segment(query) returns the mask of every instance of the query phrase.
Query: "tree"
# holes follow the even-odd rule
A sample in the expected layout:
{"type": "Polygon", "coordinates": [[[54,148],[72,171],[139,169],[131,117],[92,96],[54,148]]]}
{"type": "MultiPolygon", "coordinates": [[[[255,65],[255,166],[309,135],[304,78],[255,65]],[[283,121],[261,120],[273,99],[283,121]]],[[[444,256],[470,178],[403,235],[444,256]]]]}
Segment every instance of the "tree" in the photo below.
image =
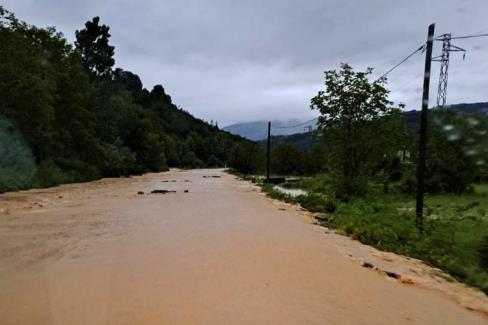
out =
{"type": "Polygon", "coordinates": [[[321,90],[311,101],[311,109],[321,112],[318,122],[329,146],[328,163],[334,177],[337,196],[342,199],[347,199],[352,196],[364,194],[367,188],[367,178],[375,165],[385,154],[388,150],[394,151],[394,147],[386,146],[390,134],[384,134],[385,127],[398,110],[391,107],[393,103],[388,100],[388,91],[385,87],[386,79],[382,78],[371,83],[367,77],[372,74],[372,68],[368,68],[365,72],[356,72],[347,64],[342,64],[340,71],[330,70],[325,72],[325,90],[321,90]]]}
{"type": "Polygon", "coordinates": [[[109,39],[111,35],[109,33],[110,28],[105,25],[99,25],[100,18],[95,16],[92,20],[85,23],[85,29],[80,30],[75,32],[76,39],[75,46],[80,51],[84,65],[88,71],[89,71],[97,77],[107,76],[111,74],[113,65],[115,64],[114,55],[114,47],[109,45],[109,39]]]}
{"type": "Polygon", "coordinates": [[[9,122],[2,119],[0,119],[0,193],[4,191],[24,189],[32,186],[37,171],[37,167],[33,158],[33,156],[28,146],[26,145],[21,136],[9,122]]]}
{"type": "MultiPolygon", "coordinates": [[[[76,48],[69,44],[62,34],[53,27],[39,29],[18,20],[0,5],[0,190],[27,188],[34,186],[50,186],[62,183],[92,180],[104,176],[118,176],[165,170],[170,166],[185,167],[221,166],[228,163],[232,144],[243,142],[246,149],[258,146],[237,136],[221,131],[177,107],[161,85],[157,85],[150,91],[144,89],[141,80],[136,74],[119,68],[112,72],[114,48],[109,45],[109,27],[100,24],[98,16],[85,24],[85,29],[76,32],[76,48]]],[[[255,156],[247,154],[243,166],[252,166],[255,156]]]]}
{"type": "Polygon", "coordinates": [[[243,140],[238,142],[234,142],[229,151],[227,160],[230,167],[238,172],[247,174],[263,170],[264,154],[264,150],[259,146],[257,144],[250,141],[243,140]]]}
{"type": "Polygon", "coordinates": [[[426,177],[425,185],[428,192],[432,193],[447,192],[460,193],[471,189],[471,185],[476,179],[481,179],[486,167],[488,155],[488,121],[485,117],[467,113],[461,113],[448,109],[435,109],[431,111],[432,121],[429,130],[427,146],[426,177]]]}
{"type": "Polygon", "coordinates": [[[304,164],[303,159],[304,153],[295,145],[287,143],[282,143],[272,148],[271,153],[271,169],[273,173],[281,175],[297,175],[303,173],[303,169],[304,164]]]}

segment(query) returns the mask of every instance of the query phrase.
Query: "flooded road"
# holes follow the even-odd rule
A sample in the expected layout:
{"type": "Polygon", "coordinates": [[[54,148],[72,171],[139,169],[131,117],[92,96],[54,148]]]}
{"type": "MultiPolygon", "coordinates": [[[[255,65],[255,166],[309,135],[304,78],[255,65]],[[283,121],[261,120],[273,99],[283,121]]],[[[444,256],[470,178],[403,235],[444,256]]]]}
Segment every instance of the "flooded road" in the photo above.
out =
{"type": "Polygon", "coordinates": [[[173,170],[167,173],[151,174],[123,179],[106,179],[89,183],[0,195],[0,324],[384,324],[488,324],[486,297],[459,284],[424,275],[433,271],[416,261],[382,253],[312,224],[306,213],[291,206],[268,199],[249,183],[238,180],[220,170],[201,170],[181,171],[173,170]],[[359,265],[363,258],[419,277],[414,281],[399,281],[359,265]],[[150,194],[151,190],[169,190],[177,193],[150,194]]]}

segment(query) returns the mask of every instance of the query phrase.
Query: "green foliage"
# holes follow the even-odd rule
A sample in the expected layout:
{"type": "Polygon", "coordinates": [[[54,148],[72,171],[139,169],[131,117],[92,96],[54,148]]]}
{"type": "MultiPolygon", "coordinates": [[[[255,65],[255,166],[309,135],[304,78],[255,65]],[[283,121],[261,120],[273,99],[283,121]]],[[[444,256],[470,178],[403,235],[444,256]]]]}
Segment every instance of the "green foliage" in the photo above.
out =
{"type": "Polygon", "coordinates": [[[425,199],[426,230],[421,236],[415,226],[415,201],[412,197],[392,191],[386,194],[374,184],[370,184],[371,189],[365,198],[352,198],[349,202],[336,202],[330,199],[331,184],[327,175],[305,178],[293,183],[285,183],[285,187],[300,188],[309,193],[295,198],[274,190],[272,185],[266,184],[262,185],[263,190],[272,197],[292,203],[298,203],[309,211],[327,214],[317,220],[325,226],[336,230],[366,244],[375,246],[380,249],[418,258],[444,270],[459,280],[488,292],[488,208],[488,184],[474,185],[473,193],[457,194],[428,195],[425,199]]]}
{"type": "Polygon", "coordinates": [[[92,181],[100,177],[100,173],[97,167],[78,160],[61,158],[45,160],[39,165],[36,186],[47,187],[66,183],[92,181]]]}
{"type": "MultiPolygon", "coordinates": [[[[312,175],[327,171],[327,144],[319,132],[316,130],[308,133],[300,133],[287,136],[271,136],[270,142],[271,146],[271,174],[283,174],[312,175]],[[284,149],[291,148],[289,153],[284,149]],[[294,157],[298,159],[295,161],[291,161],[294,157]],[[288,167],[283,169],[282,164],[288,167]]],[[[266,150],[267,141],[263,139],[260,143],[262,150],[266,150]]]]}
{"type": "Polygon", "coordinates": [[[234,143],[230,149],[229,156],[229,166],[235,170],[243,174],[247,174],[265,170],[264,169],[264,161],[265,163],[264,149],[256,144],[246,141],[240,141],[234,143]]]}
{"type": "Polygon", "coordinates": [[[311,108],[320,111],[319,124],[328,145],[328,161],[329,169],[333,172],[336,196],[343,200],[347,200],[355,196],[361,196],[365,194],[367,189],[367,178],[371,173],[373,169],[386,155],[393,156],[399,146],[394,140],[399,138],[397,130],[401,130],[398,124],[398,110],[391,107],[392,102],[388,100],[388,91],[385,87],[385,78],[370,83],[368,77],[373,72],[370,67],[364,72],[355,72],[348,64],[342,64],[340,71],[331,70],[325,72],[325,90],[320,91],[311,101],[311,108]]]}
{"type": "Polygon", "coordinates": [[[333,213],[336,209],[336,202],[333,200],[328,198],[321,194],[309,193],[310,194],[298,196],[298,201],[302,207],[312,212],[324,212],[333,213]]]}
{"type": "Polygon", "coordinates": [[[469,185],[474,181],[476,175],[480,175],[480,169],[484,168],[488,159],[488,139],[485,134],[488,134],[488,119],[471,114],[466,114],[458,113],[449,109],[443,110],[438,109],[433,111],[432,117],[433,121],[432,125],[427,149],[428,154],[427,159],[427,174],[426,187],[429,192],[453,192],[460,193],[471,189],[469,185]]]}
{"type": "Polygon", "coordinates": [[[4,120],[0,119],[0,192],[24,189],[31,185],[36,175],[37,169],[32,153],[18,132],[17,133],[11,124],[4,120]]]}
{"type": "MultiPolygon", "coordinates": [[[[471,185],[475,180],[483,180],[486,173],[488,157],[488,121],[485,117],[465,113],[461,113],[446,109],[434,109],[429,116],[431,120],[429,127],[427,147],[426,175],[425,186],[427,193],[457,193],[468,192],[472,190],[471,185]]],[[[411,167],[404,172],[402,188],[404,192],[413,193],[416,187],[415,169],[411,167]]]]}
{"type": "Polygon", "coordinates": [[[150,92],[142,87],[142,83],[137,75],[119,68],[113,71],[115,48],[109,44],[110,36],[108,26],[101,24],[98,16],[86,23],[84,29],[76,32],[76,49],[66,42],[65,38],[53,28],[41,29],[19,21],[15,16],[0,6],[0,116],[0,140],[2,157],[0,163],[0,191],[89,180],[105,176],[113,177],[166,170],[170,167],[222,167],[226,164],[250,166],[250,170],[254,169],[254,158],[248,163],[249,158],[231,163],[231,148],[238,143],[238,147],[249,148],[253,143],[219,130],[217,126],[198,119],[174,105],[162,86],[157,84],[150,92]],[[9,121],[6,132],[3,122],[4,118],[9,121]]]}
{"type": "Polygon", "coordinates": [[[273,174],[282,175],[294,175],[303,174],[304,168],[303,152],[296,146],[288,143],[282,143],[272,148],[271,153],[271,169],[273,174]]]}
{"type": "Polygon", "coordinates": [[[87,21],[84,29],[75,32],[76,40],[75,44],[77,49],[80,51],[82,57],[83,63],[87,70],[99,77],[109,75],[115,62],[113,58],[114,54],[114,47],[109,45],[109,39],[111,35],[109,33],[110,28],[105,25],[99,25],[100,17],[94,17],[91,21],[87,21]]]}
{"type": "Polygon", "coordinates": [[[480,257],[480,264],[487,272],[488,270],[488,234],[485,234],[480,241],[478,248],[478,252],[480,257]]]}
{"type": "Polygon", "coordinates": [[[131,171],[135,169],[136,159],[136,155],[128,147],[124,147],[119,139],[112,144],[105,143],[102,145],[103,157],[100,163],[100,168],[103,174],[103,175],[112,177],[119,176],[126,176],[130,175],[131,171]]]}
{"type": "Polygon", "coordinates": [[[297,182],[289,183],[285,183],[284,186],[291,188],[297,188],[316,193],[324,194],[328,196],[333,194],[332,187],[332,181],[331,177],[327,174],[319,174],[312,177],[301,177],[297,182]]]}

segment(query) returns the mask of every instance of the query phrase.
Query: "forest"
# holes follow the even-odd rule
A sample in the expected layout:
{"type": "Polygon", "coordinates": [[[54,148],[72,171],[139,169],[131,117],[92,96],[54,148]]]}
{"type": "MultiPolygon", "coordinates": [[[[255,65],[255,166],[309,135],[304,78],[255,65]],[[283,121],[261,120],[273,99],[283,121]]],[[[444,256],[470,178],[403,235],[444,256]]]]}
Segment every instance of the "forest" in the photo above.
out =
{"type": "Polygon", "coordinates": [[[162,85],[156,85],[150,90],[144,88],[140,78],[134,73],[115,66],[115,48],[110,43],[110,27],[102,24],[98,16],[87,22],[83,28],[75,32],[76,40],[74,45],[68,43],[65,37],[53,27],[41,28],[30,25],[16,18],[14,14],[0,6],[0,192],[55,185],[64,183],[87,181],[105,177],[114,177],[166,170],[170,167],[191,168],[232,166],[240,151],[250,146],[251,142],[221,130],[218,126],[196,118],[175,104],[162,85]]]}

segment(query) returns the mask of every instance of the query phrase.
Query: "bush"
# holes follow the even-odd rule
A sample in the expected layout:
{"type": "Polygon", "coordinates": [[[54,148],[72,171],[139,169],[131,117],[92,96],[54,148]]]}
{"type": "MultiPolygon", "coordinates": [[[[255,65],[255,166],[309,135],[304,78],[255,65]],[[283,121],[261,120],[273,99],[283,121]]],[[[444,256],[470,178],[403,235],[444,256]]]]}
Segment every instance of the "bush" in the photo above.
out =
{"type": "Polygon", "coordinates": [[[0,192],[24,189],[32,186],[37,170],[33,155],[21,136],[14,128],[11,124],[4,120],[0,119],[0,192]]]}
{"type": "Polygon", "coordinates": [[[327,198],[325,196],[313,193],[309,193],[311,194],[303,195],[299,196],[297,199],[301,206],[311,212],[324,212],[324,211],[332,213],[336,210],[336,205],[334,201],[327,198]]]}
{"type": "Polygon", "coordinates": [[[336,204],[335,202],[331,200],[327,200],[325,204],[325,211],[331,213],[335,212],[336,210],[336,204]]]}
{"type": "Polygon", "coordinates": [[[113,144],[104,144],[103,149],[104,157],[100,164],[103,171],[103,176],[119,176],[121,175],[126,176],[130,174],[130,171],[134,169],[136,164],[136,155],[128,148],[122,146],[120,140],[118,140],[113,144]]]}
{"type": "Polygon", "coordinates": [[[100,178],[101,174],[97,167],[88,164],[79,160],[72,160],[60,158],[43,161],[39,166],[36,186],[44,187],[48,187],[66,183],[82,182],[94,180],[100,178]]]}
{"type": "Polygon", "coordinates": [[[208,159],[207,163],[207,167],[213,168],[216,167],[220,167],[224,165],[219,159],[212,154],[211,154],[208,159]]]}
{"type": "Polygon", "coordinates": [[[303,154],[297,146],[292,144],[286,143],[282,143],[272,148],[271,153],[271,169],[274,174],[283,175],[297,175],[303,173],[303,154]]]}
{"type": "Polygon", "coordinates": [[[488,234],[487,234],[483,236],[478,247],[478,252],[480,259],[480,265],[488,271],[488,234]]]}

